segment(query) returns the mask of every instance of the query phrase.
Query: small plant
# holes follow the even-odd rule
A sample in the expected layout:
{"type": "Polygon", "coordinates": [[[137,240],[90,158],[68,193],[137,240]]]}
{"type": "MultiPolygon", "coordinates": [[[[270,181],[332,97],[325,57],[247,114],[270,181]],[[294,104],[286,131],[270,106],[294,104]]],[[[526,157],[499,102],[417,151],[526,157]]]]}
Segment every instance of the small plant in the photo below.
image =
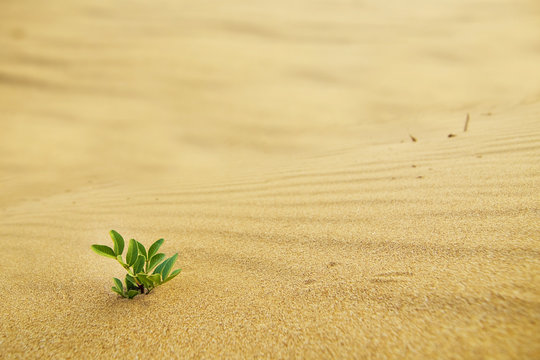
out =
{"type": "Polygon", "coordinates": [[[177,258],[178,253],[165,260],[165,254],[157,252],[163,243],[165,239],[159,239],[151,245],[147,252],[144,246],[133,238],[129,242],[125,263],[123,260],[122,255],[124,248],[124,238],[117,232],[111,229],[110,233],[113,243],[113,248],[103,245],[92,245],[91,247],[97,254],[117,260],[120,264],[128,273],[125,277],[125,289],[121,280],[117,278],[113,278],[115,286],[111,289],[122,297],[131,299],[139,294],[149,293],[156,287],[169,281],[175,277],[180,273],[181,269],[177,269],[171,272],[173,266],[177,258]]]}

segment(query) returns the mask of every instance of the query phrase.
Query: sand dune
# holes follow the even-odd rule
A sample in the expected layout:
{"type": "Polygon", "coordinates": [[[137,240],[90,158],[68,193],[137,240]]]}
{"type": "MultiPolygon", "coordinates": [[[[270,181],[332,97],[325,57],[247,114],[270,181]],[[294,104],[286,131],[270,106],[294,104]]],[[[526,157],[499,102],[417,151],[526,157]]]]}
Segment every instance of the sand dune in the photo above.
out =
{"type": "Polygon", "coordinates": [[[198,2],[86,1],[67,2],[9,1],[0,4],[0,240],[1,252],[0,358],[403,358],[532,359],[540,357],[540,252],[539,239],[540,89],[539,6],[533,1],[398,1],[198,2]],[[122,277],[122,267],[89,251],[92,243],[107,243],[110,228],[147,244],[163,236],[165,253],[179,252],[180,277],[149,294],[125,301],[110,291],[112,276],[122,277]]]}

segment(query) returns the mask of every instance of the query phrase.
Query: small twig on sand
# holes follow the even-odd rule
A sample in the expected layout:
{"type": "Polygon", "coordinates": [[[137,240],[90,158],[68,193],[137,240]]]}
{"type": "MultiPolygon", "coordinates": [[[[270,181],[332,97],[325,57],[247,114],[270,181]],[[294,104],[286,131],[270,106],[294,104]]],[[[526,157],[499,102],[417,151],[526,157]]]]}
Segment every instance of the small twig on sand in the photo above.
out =
{"type": "Polygon", "coordinates": [[[464,127],[464,131],[465,133],[468,129],[468,126],[470,118],[470,116],[468,112],[467,114],[464,127]]]}
{"type": "Polygon", "coordinates": [[[409,134],[410,137],[413,142],[417,142],[417,137],[416,139],[413,135],[409,134]]]}

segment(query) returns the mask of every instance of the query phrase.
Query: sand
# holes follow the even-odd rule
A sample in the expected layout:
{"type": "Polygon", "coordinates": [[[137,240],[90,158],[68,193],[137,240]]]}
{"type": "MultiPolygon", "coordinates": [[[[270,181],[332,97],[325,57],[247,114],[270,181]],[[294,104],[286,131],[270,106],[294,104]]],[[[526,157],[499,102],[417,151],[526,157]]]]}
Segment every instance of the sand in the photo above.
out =
{"type": "Polygon", "coordinates": [[[0,7],[0,359],[158,359],[181,358],[538,359],[540,355],[540,84],[540,6],[533,0],[293,1],[57,1],[1,1],[0,7]],[[109,229],[148,244],[163,236],[166,254],[179,253],[180,277],[146,295],[128,301],[111,292],[112,276],[123,277],[123,269],[112,260],[98,256],[89,249],[93,243],[110,244],[109,229]]]}

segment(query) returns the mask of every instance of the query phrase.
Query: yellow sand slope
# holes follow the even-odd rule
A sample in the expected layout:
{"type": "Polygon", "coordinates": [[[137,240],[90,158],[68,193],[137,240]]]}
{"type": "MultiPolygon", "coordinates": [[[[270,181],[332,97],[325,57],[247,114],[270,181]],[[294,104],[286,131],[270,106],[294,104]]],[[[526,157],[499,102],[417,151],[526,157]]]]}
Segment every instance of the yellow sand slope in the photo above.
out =
{"type": "Polygon", "coordinates": [[[533,1],[390,1],[172,1],[76,1],[61,2],[9,1],[0,3],[0,317],[0,358],[130,358],[458,358],[537,359],[540,355],[540,235],[539,220],[540,137],[539,6],[533,1]],[[180,276],[146,296],[127,301],[110,292],[111,278],[124,276],[119,265],[90,251],[90,244],[107,242],[110,228],[148,244],[163,236],[165,253],[179,252],[180,276]],[[471,116],[467,132],[463,131],[467,112],[471,116]]]}

